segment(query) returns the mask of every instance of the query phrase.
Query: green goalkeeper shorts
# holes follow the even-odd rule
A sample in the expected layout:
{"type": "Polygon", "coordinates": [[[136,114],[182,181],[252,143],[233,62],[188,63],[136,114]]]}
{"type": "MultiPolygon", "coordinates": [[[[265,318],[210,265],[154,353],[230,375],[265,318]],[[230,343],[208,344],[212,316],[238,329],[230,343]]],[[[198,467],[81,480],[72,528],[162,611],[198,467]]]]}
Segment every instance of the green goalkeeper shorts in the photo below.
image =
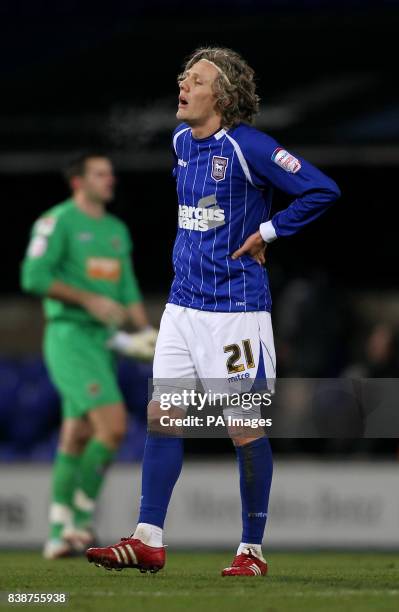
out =
{"type": "Polygon", "coordinates": [[[81,418],[90,410],[103,406],[123,402],[122,395],[117,383],[116,374],[116,360],[112,352],[105,346],[109,333],[107,329],[99,325],[91,324],[79,324],[75,322],[61,321],[50,321],[46,327],[44,342],[44,352],[46,364],[51,378],[61,397],[63,414],[63,418],[81,418]]]}

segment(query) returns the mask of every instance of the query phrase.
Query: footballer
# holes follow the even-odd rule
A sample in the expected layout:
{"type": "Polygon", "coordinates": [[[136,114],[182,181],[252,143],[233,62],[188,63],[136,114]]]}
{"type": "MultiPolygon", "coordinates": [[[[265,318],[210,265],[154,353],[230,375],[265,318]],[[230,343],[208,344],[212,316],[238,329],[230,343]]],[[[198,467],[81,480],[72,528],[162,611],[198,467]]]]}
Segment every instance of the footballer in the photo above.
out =
{"type": "MultiPolygon", "coordinates": [[[[254,382],[261,364],[269,381],[276,377],[276,362],[271,319],[271,299],[267,273],[264,267],[266,245],[295,233],[325,212],[341,194],[335,182],[305,160],[282,147],[271,137],[251,126],[258,109],[259,99],[256,93],[254,72],[239,54],[227,48],[200,48],[192,54],[178,80],[180,91],[177,116],[180,123],[173,133],[174,175],[176,181],[178,212],[178,228],[173,252],[174,278],[162,321],[156,346],[153,370],[154,380],[227,380],[239,371],[242,378],[254,382]],[[277,188],[292,197],[290,205],[270,218],[273,190],[277,188]]],[[[89,549],[86,553],[89,561],[110,568],[134,567],[144,571],[159,571],[165,564],[163,529],[169,502],[183,464],[183,438],[176,436],[159,436],[154,425],[162,416],[159,402],[160,390],[155,383],[153,396],[148,408],[149,427],[142,468],[142,497],[137,527],[131,536],[110,547],[89,549]]],[[[242,533],[235,556],[230,566],[222,570],[222,576],[259,576],[267,574],[267,564],[262,552],[262,543],[267,516],[273,467],[270,443],[261,427],[250,435],[236,435],[233,428],[230,433],[237,455],[242,506],[242,533]]],[[[230,416],[240,417],[238,407],[230,416]]]]}
{"type": "Polygon", "coordinates": [[[133,356],[151,357],[157,333],[149,325],[139,288],[132,267],[130,254],[132,245],[128,230],[123,222],[106,211],[106,205],[113,197],[115,179],[111,162],[107,157],[93,153],[81,156],[72,162],[66,170],[66,177],[72,189],[72,197],[44,213],[33,225],[31,238],[22,266],[21,284],[24,290],[43,297],[46,326],[44,338],[44,355],[49,374],[61,397],[63,418],[58,448],[53,468],[51,499],[49,518],[49,537],[44,547],[44,558],[51,559],[67,556],[78,550],[83,551],[93,540],[93,514],[106,469],[112,460],[126,429],[127,414],[116,378],[115,361],[111,348],[133,356]],[[140,330],[133,335],[116,329],[131,323],[140,330]]]}

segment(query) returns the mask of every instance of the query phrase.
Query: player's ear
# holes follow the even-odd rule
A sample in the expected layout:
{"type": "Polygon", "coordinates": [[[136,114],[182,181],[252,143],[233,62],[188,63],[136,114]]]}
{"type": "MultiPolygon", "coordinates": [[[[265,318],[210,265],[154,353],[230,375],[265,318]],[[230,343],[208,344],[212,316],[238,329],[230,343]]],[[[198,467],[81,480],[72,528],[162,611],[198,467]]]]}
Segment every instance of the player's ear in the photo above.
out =
{"type": "Polygon", "coordinates": [[[70,187],[72,192],[77,191],[81,186],[82,181],[82,177],[78,176],[73,176],[70,180],[70,187]]]}

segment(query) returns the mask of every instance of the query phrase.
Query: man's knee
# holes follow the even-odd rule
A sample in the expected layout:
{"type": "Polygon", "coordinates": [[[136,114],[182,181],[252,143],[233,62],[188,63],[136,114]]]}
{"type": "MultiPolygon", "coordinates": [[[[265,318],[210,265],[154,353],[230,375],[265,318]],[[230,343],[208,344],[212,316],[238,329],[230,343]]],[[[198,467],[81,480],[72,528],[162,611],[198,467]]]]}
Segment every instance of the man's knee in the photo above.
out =
{"type": "Polygon", "coordinates": [[[127,428],[127,421],[126,417],[121,419],[114,423],[110,433],[115,444],[118,445],[121,443],[126,434],[127,428]]]}
{"type": "Polygon", "coordinates": [[[91,426],[85,419],[66,419],[61,426],[59,447],[62,451],[69,454],[79,454],[83,451],[86,444],[91,435],[91,426]]]}
{"type": "Polygon", "coordinates": [[[149,432],[159,433],[172,436],[181,436],[183,433],[182,426],[174,424],[175,419],[182,419],[187,414],[184,410],[178,407],[173,406],[167,409],[162,409],[159,401],[155,400],[151,400],[148,405],[147,410],[147,427],[149,432]],[[162,417],[166,418],[166,422],[163,421],[162,417]]]}
{"type": "Polygon", "coordinates": [[[107,426],[98,428],[94,436],[105,444],[113,448],[118,448],[126,434],[127,428],[126,424],[122,422],[115,422],[111,426],[107,426]]]}
{"type": "Polygon", "coordinates": [[[127,428],[127,415],[125,414],[123,415],[118,415],[112,423],[105,426],[106,428],[104,432],[109,439],[110,443],[114,446],[119,446],[126,434],[127,428]]]}
{"type": "Polygon", "coordinates": [[[106,406],[90,411],[90,419],[93,426],[93,433],[95,437],[109,446],[117,448],[126,434],[127,426],[127,415],[125,407],[121,404],[115,404],[117,405],[106,406]]]}
{"type": "Polygon", "coordinates": [[[251,443],[258,439],[265,437],[265,433],[260,432],[254,433],[249,431],[245,431],[241,430],[229,431],[229,435],[235,447],[243,446],[251,443]]]}
{"type": "Polygon", "coordinates": [[[159,425],[162,414],[166,411],[161,410],[160,402],[155,400],[151,400],[147,407],[147,421],[149,429],[151,429],[151,426],[159,425]]]}

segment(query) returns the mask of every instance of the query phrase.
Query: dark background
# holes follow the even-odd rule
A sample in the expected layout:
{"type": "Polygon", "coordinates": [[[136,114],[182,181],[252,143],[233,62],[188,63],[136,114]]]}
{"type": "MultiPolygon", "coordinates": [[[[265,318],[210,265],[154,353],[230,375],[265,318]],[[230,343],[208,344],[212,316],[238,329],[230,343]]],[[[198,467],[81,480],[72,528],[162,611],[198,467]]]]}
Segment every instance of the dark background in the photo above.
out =
{"type": "MultiPolygon", "coordinates": [[[[3,320],[12,321],[21,353],[21,318],[32,306],[32,300],[20,295],[18,274],[32,223],[40,213],[69,195],[60,173],[63,164],[77,153],[92,150],[108,153],[114,160],[119,179],[116,197],[110,208],[127,222],[133,237],[135,267],[146,298],[162,308],[172,277],[171,254],[176,224],[175,188],[170,173],[170,134],[176,124],[177,76],[185,59],[196,47],[209,44],[231,47],[242,53],[256,72],[263,106],[256,126],[268,132],[292,152],[301,154],[334,178],[342,190],[342,197],[324,217],[292,238],[275,242],[267,251],[272,290],[277,351],[281,375],[336,376],[360,365],[364,376],[396,375],[398,358],[396,334],[399,318],[396,262],[397,244],[397,181],[399,162],[399,93],[397,73],[397,40],[399,29],[399,3],[395,1],[275,1],[149,2],[114,2],[106,7],[78,2],[2,2],[0,6],[0,63],[1,75],[0,120],[0,168],[2,216],[0,308],[3,320]],[[378,364],[367,343],[378,325],[390,335],[389,347],[378,364]]],[[[4,360],[13,354],[8,323],[0,347],[4,360]]],[[[274,211],[288,204],[286,197],[277,193],[274,211]]],[[[27,355],[32,352],[32,342],[25,349],[27,355]]]]}
{"type": "MultiPolygon", "coordinates": [[[[0,126],[0,166],[5,233],[1,242],[1,260],[7,262],[2,275],[1,291],[18,292],[17,266],[25,247],[29,227],[39,213],[68,195],[57,169],[77,150],[101,149],[115,156],[120,181],[113,209],[129,223],[136,245],[135,261],[143,288],[151,292],[167,291],[171,276],[170,253],[176,221],[174,187],[169,174],[170,131],[174,128],[177,90],[176,77],[186,56],[200,44],[228,45],[241,52],[256,70],[262,102],[261,125],[289,149],[305,155],[331,175],[341,187],[343,197],[323,219],[299,235],[270,248],[269,264],[282,266],[286,275],[304,274],[316,263],[324,267],[334,285],[351,289],[396,288],[395,259],[396,218],[396,179],[398,162],[399,118],[397,70],[397,33],[399,29],[398,2],[219,2],[177,2],[118,3],[82,12],[79,2],[39,3],[2,3],[0,28],[2,84],[0,126]]],[[[275,209],[282,205],[285,199],[276,198],[275,209]]]]}

